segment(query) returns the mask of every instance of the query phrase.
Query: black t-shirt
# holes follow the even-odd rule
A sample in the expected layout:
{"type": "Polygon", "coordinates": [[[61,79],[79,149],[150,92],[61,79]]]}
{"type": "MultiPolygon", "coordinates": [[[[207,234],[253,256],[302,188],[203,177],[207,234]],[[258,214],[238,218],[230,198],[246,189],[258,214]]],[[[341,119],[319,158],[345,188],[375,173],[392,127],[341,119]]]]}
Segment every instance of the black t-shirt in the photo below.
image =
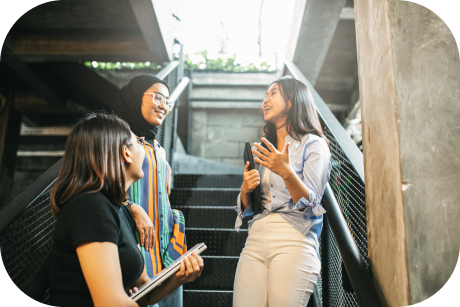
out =
{"type": "Polygon", "coordinates": [[[138,280],[143,271],[144,265],[142,254],[138,248],[135,236],[136,224],[130,211],[123,204],[119,207],[112,205],[108,199],[100,192],[83,192],[71,198],[64,206],[57,220],[54,233],[54,242],[50,257],[50,303],[55,306],[93,306],[93,302],[80,265],[76,251],[76,247],[81,243],[98,242],[111,242],[117,244],[124,288],[131,286],[138,280]]]}

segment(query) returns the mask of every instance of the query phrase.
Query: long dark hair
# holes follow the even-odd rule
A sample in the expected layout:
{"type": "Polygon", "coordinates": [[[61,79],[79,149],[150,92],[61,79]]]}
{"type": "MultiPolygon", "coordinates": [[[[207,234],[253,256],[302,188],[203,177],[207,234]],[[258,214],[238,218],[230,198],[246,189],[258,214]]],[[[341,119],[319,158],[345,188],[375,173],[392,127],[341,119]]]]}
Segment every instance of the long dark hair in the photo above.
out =
{"type": "Polygon", "coordinates": [[[101,192],[110,200],[112,204],[118,206],[128,198],[125,189],[126,166],[122,156],[122,145],[130,146],[131,131],[128,124],[117,116],[103,113],[90,113],[82,118],[76,125],[67,139],[62,167],[52,190],[50,199],[52,215],[58,216],[62,208],[73,196],[84,191],[101,192]]]}
{"type": "MultiPolygon", "coordinates": [[[[280,92],[286,103],[289,101],[291,102],[291,107],[287,114],[287,118],[285,124],[288,134],[294,139],[299,140],[306,134],[313,134],[325,139],[329,146],[329,142],[323,132],[319,119],[311,92],[304,83],[289,76],[278,78],[268,86],[268,90],[273,84],[278,84],[280,92]]],[[[275,124],[266,121],[263,130],[263,136],[276,147],[277,145],[277,136],[275,124]]],[[[261,144],[266,147],[264,143],[261,144]]]]}

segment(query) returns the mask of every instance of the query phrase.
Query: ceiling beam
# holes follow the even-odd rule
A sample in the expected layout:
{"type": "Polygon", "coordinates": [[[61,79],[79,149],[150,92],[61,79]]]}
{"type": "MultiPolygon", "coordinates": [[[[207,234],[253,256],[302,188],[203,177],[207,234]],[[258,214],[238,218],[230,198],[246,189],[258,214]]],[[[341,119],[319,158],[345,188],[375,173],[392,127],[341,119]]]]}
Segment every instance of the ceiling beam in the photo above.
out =
{"type": "Polygon", "coordinates": [[[7,62],[6,64],[35,92],[42,97],[48,101],[51,105],[56,106],[63,106],[65,103],[65,99],[61,95],[57,94],[55,89],[54,89],[45,82],[43,78],[36,74],[27,64],[16,62],[7,62]]]}
{"type": "Polygon", "coordinates": [[[85,106],[93,110],[101,109],[110,110],[114,100],[119,90],[116,86],[105,79],[92,69],[76,63],[55,63],[49,64],[49,68],[63,78],[68,85],[70,95],[77,101],[84,104],[85,99],[87,103],[85,106]]]}
{"type": "Polygon", "coordinates": [[[291,33],[286,54],[288,60],[292,60],[313,86],[316,83],[326,56],[346,1],[347,0],[297,0],[291,28],[291,33]]]}
{"type": "Polygon", "coordinates": [[[117,35],[101,37],[89,36],[70,36],[52,35],[48,36],[34,35],[20,35],[9,41],[9,49],[4,49],[2,53],[2,60],[9,61],[35,62],[86,61],[111,61],[115,62],[120,61],[149,61],[151,57],[144,40],[141,35],[117,35]]]}

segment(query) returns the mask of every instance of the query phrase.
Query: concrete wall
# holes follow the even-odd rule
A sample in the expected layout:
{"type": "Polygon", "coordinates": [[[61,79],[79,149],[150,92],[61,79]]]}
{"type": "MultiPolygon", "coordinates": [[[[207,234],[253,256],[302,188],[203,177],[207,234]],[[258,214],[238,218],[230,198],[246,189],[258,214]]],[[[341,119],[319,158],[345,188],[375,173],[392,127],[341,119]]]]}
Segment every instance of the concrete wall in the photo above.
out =
{"type": "Polygon", "coordinates": [[[243,167],[243,153],[245,141],[255,142],[260,140],[262,133],[262,128],[264,124],[262,115],[259,110],[249,109],[195,109],[192,114],[191,155],[236,166],[243,167]]]}
{"type": "Polygon", "coordinates": [[[391,0],[355,0],[355,11],[357,38],[360,96],[362,107],[363,139],[366,186],[366,202],[368,226],[369,253],[374,276],[388,305],[395,306],[414,304],[428,298],[439,290],[449,278],[457,262],[460,240],[460,229],[457,225],[460,215],[460,207],[457,203],[460,196],[460,160],[458,154],[460,150],[460,65],[458,49],[454,39],[448,28],[434,13],[414,3],[391,0]]]}
{"type": "Polygon", "coordinates": [[[243,158],[243,153],[245,141],[253,142],[260,141],[264,124],[261,108],[268,84],[277,79],[276,73],[240,73],[218,72],[193,72],[192,77],[193,86],[190,105],[192,110],[191,121],[190,154],[199,157],[240,167],[244,167],[243,158]]]}

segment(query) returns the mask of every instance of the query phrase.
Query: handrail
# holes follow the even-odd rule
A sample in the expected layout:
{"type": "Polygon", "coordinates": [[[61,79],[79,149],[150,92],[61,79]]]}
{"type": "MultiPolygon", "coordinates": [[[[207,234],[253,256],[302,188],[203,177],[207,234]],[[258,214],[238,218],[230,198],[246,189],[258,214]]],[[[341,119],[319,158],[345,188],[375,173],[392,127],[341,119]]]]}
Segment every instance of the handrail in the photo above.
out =
{"type": "Polygon", "coordinates": [[[190,82],[190,80],[188,77],[184,77],[176,87],[170,96],[169,100],[171,101],[169,102],[175,103],[180,96],[187,87],[190,82]]]}
{"type": "Polygon", "coordinates": [[[363,154],[352,140],[346,131],[330,110],[312,85],[292,61],[285,60],[285,65],[294,78],[304,83],[309,89],[312,94],[317,110],[323,121],[337,141],[345,154],[351,163],[352,166],[356,171],[364,184],[364,169],[363,154]]]}
{"type": "Polygon", "coordinates": [[[166,66],[158,73],[156,75],[159,79],[164,80],[179,64],[179,62],[177,61],[172,61],[166,66]]]}
{"type": "Polygon", "coordinates": [[[354,239],[342,214],[340,208],[328,182],[322,200],[322,204],[326,211],[328,221],[336,242],[351,283],[358,300],[359,306],[373,306],[378,307],[383,306],[374,287],[373,286],[374,284],[366,268],[366,264],[360,255],[359,250],[354,239]]]}
{"type": "Polygon", "coordinates": [[[52,185],[57,178],[62,164],[62,158],[58,161],[40,176],[36,180],[17,196],[8,204],[0,210],[0,232],[1,232],[10,225],[11,222],[36,199],[41,195],[43,191],[47,189],[51,185],[52,185]]]}

